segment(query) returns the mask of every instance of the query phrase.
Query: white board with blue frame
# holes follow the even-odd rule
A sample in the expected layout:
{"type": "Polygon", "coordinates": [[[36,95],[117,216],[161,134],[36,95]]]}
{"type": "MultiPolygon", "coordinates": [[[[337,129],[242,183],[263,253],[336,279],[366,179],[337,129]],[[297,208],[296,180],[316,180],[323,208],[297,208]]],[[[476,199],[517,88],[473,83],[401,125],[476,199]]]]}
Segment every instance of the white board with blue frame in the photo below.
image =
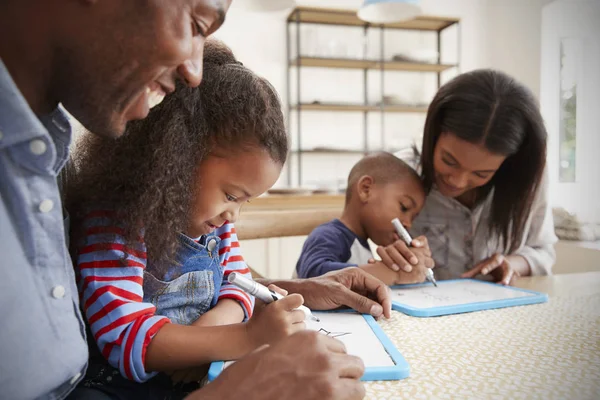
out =
{"type": "Polygon", "coordinates": [[[438,288],[430,283],[392,286],[392,308],[408,315],[418,317],[429,317],[471,312],[492,309],[541,303],[548,302],[548,294],[472,279],[455,279],[457,280],[438,281],[438,288]]]}
{"type": "MultiPolygon", "coordinates": [[[[320,319],[320,322],[306,320],[307,328],[335,338],[341,341],[345,344],[348,353],[360,357],[365,364],[365,372],[361,380],[365,381],[386,380],[399,380],[408,377],[410,369],[408,364],[402,355],[372,316],[359,314],[353,311],[343,310],[345,311],[317,312],[312,313],[320,319]]],[[[225,369],[235,361],[218,361],[211,364],[208,374],[209,381],[213,380],[225,369]]]]}

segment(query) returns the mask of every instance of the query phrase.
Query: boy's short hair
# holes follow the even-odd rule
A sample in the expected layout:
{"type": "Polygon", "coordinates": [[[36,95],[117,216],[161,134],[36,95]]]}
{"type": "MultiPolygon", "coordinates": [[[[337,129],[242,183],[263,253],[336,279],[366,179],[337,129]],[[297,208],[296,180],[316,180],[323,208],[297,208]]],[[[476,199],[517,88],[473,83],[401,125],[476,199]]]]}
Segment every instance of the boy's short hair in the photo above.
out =
{"type": "Polygon", "coordinates": [[[376,184],[386,184],[397,181],[403,180],[407,178],[411,178],[421,182],[420,178],[416,171],[405,162],[399,158],[388,152],[375,152],[364,157],[354,165],[349,174],[348,178],[346,194],[346,204],[351,198],[354,187],[360,178],[366,175],[370,176],[376,184]]]}

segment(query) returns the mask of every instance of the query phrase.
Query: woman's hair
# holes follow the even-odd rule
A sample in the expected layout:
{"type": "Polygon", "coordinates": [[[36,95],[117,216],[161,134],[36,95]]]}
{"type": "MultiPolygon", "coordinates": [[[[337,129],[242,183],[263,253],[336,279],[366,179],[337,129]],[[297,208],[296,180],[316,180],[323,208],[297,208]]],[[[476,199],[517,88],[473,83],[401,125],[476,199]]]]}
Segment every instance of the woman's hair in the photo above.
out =
{"type": "Polygon", "coordinates": [[[429,107],[425,124],[420,163],[425,188],[428,193],[434,182],[434,149],[442,132],[449,132],[468,142],[483,145],[488,151],[507,157],[493,177],[487,184],[477,189],[477,197],[480,201],[494,188],[491,210],[489,233],[497,235],[509,253],[519,248],[522,241],[523,232],[542,178],[545,166],[547,133],[535,98],[531,91],[506,74],[491,70],[477,70],[460,75],[441,87],[429,107]]]}
{"type": "Polygon", "coordinates": [[[124,135],[115,140],[88,133],[79,140],[73,159],[75,172],[69,178],[66,197],[69,210],[74,219],[73,244],[76,245],[82,219],[91,207],[107,205],[119,213],[119,221],[124,223],[127,242],[134,243],[143,228],[149,260],[159,262],[172,259],[177,248],[177,234],[187,227],[197,168],[204,157],[217,148],[233,153],[250,149],[264,149],[276,163],[284,164],[287,156],[288,142],[281,106],[277,93],[268,81],[258,76],[238,62],[229,48],[221,42],[210,40],[205,44],[203,81],[198,88],[190,88],[179,82],[174,93],[166,97],[161,104],[154,108],[146,119],[130,122],[124,135]]]}

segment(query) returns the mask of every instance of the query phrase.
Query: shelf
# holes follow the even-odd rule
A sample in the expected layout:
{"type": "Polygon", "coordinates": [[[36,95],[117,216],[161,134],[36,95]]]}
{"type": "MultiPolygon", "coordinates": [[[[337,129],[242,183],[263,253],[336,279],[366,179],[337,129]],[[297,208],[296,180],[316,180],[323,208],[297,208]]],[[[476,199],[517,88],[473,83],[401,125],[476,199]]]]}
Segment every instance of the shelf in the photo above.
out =
{"type": "MultiPolygon", "coordinates": [[[[333,68],[362,69],[381,69],[381,62],[377,60],[368,60],[344,58],[299,57],[301,58],[292,60],[289,63],[294,66],[310,67],[333,68]]],[[[435,64],[411,62],[391,61],[384,61],[384,70],[393,71],[435,72],[441,72],[457,66],[453,64],[435,64]]]]}
{"type": "MultiPolygon", "coordinates": [[[[356,111],[363,112],[380,112],[382,108],[378,105],[348,104],[324,103],[301,103],[300,107],[302,111],[324,111],[347,112],[352,112],[356,111]]],[[[399,105],[384,105],[384,112],[395,113],[427,113],[427,106],[414,106],[397,104],[399,105]]],[[[292,110],[298,110],[298,106],[292,106],[292,110]]]]}
{"type": "Polygon", "coordinates": [[[302,150],[301,151],[293,150],[289,153],[294,154],[298,154],[300,153],[305,154],[328,155],[334,154],[341,155],[362,155],[371,153],[384,151],[394,153],[398,151],[398,149],[390,149],[386,150],[378,149],[370,149],[366,151],[362,150],[354,149],[328,148],[318,148],[302,150]]]}
{"type": "MultiPolygon", "coordinates": [[[[351,10],[324,8],[300,7],[296,7],[287,18],[288,22],[314,23],[319,24],[350,26],[358,26],[363,27],[368,26],[380,28],[383,25],[377,24],[370,24],[357,18],[356,10],[351,10]]],[[[425,16],[423,15],[407,21],[395,23],[383,24],[384,28],[397,29],[435,31],[440,31],[459,22],[459,19],[455,18],[431,16],[425,16]]]]}
{"type": "Polygon", "coordinates": [[[308,149],[299,151],[297,150],[292,150],[291,153],[294,154],[302,153],[303,154],[320,154],[327,155],[331,154],[350,155],[358,155],[366,153],[362,150],[347,149],[325,148],[316,148],[314,149],[308,149]]]}

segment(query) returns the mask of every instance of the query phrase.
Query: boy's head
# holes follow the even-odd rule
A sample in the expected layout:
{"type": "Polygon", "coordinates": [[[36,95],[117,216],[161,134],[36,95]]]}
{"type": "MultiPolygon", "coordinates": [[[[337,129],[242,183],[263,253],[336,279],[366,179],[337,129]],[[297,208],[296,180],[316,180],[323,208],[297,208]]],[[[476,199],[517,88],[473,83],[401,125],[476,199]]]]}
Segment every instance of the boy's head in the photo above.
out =
{"type": "Polygon", "coordinates": [[[367,156],[360,160],[350,171],[346,196],[346,209],[359,216],[361,226],[369,239],[379,245],[386,245],[394,241],[394,230],[391,220],[398,217],[403,225],[410,229],[413,220],[422,208],[425,200],[425,193],[419,176],[412,168],[403,161],[388,152],[379,152],[367,156]]]}

